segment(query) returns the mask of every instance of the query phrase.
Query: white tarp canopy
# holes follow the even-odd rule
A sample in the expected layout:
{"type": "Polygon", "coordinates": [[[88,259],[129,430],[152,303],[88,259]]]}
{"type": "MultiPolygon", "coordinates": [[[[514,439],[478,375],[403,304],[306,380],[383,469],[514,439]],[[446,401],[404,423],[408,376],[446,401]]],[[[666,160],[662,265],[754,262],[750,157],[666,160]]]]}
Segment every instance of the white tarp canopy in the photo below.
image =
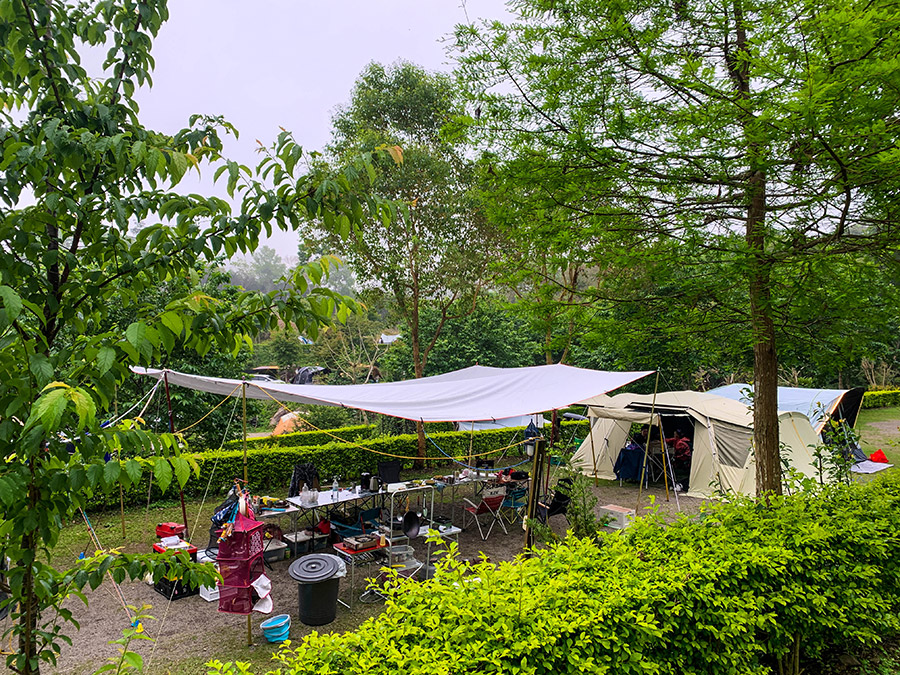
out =
{"type": "MultiPolygon", "coordinates": [[[[862,403],[863,389],[859,388],[849,390],[790,387],[778,387],[777,395],[779,412],[796,411],[808,417],[816,431],[821,433],[826,421],[830,417],[846,420],[850,426],[854,426],[862,403]]],[[[747,394],[753,391],[753,385],[742,383],[735,383],[710,390],[708,393],[738,401],[748,406],[751,402],[747,394]]]]}
{"type": "Polygon", "coordinates": [[[257,381],[246,381],[187,374],[169,370],[132,368],[133,372],[160,380],[165,376],[169,384],[226,396],[241,396],[243,388],[248,398],[318,405],[342,406],[408,419],[430,422],[498,419],[533,414],[566,407],[619,388],[654,371],[610,372],[584,369],[558,364],[518,368],[499,368],[475,366],[444,374],[413,380],[352,385],[296,385],[257,381]]]}

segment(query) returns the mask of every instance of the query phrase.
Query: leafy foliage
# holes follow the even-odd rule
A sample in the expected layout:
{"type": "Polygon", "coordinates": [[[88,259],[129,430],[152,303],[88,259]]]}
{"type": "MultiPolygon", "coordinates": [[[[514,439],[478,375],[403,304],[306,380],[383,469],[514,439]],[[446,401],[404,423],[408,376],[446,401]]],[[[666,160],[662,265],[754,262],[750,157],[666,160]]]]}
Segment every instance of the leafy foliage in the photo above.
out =
{"type": "Polygon", "coordinates": [[[847,0],[772,2],[768,0],[685,3],[522,0],[511,21],[462,26],[456,31],[461,89],[471,97],[471,117],[457,121],[465,133],[481,138],[492,194],[502,198],[491,212],[511,234],[513,281],[521,285],[536,326],[546,329],[549,346],[563,353],[581,321],[592,319],[591,308],[626,303],[640,326],[653,330],[642,318],[657,308],[668,327],[663,340],[681,329],[690,338],[720,340],[731,354],[752,356],[755,385],[754,431],[758,490],[778,490],[777,380],[779,355],[795,367],[792,343],[815,344],[825,366],[837,371],[846,353],[849,318],[882,335],[895,311],[853,276],[857,269],[893,294],[896,277],[898,144],[891,120],[900,106],[900,49],[891,36],[900,24],[900,17],[891,1],[872,3],[847,0]],[[867,320],[866,312],[890,314],[887,324],[867,320]],[[838,349],[821,349],[823,335],[838,349]]]}
{"type": "MultiPolygon", "coordinates": [[[[326,257],[297,268],[286,286],[270,293],[237,292],[224,299],[200,291],[199,270],[219,257],[256,250],[261,235],[275,228],[295,229],[312,217],[328,228],[345,232],[384,212],[385,203],[370,195],[373,154],[364,155],[322,181],[305,172],[304,153],[286,130],[261,151],[260,164],[252,170],[222,156],[223,136],[237,131],[221,118],[193,115],[185,128],[170,136],[145,128],[139,121],[135,89],[151,82],[151,45],[168,13],[163,0],[128,0],[67,3],[2,0],[0,4],[0,84],[3,101],[0,128],[0,449],[0,538],[12,565],[1,588],[11,593],[18,650],[6,660],[15,673],[36,674],[42,662],[54,662],[65,638],[57,617],[72,619],[60,603],[84,584],[94,568],[58,571],[41,561],[57,541],[60,525],[101,494],[137,483],[151,467],[159,487],[186,483],[191,467],[182,437],[148,432],[137,420],[101,427],[132,364],[150,366],[176,353],[237,355],[255,334],[288,322],[314,336],[320,325],[349,316],[356,304],[320,285],[335,261],[326,257]],[[178,185],[188,171],[207,167],[236,203],[179,191],[178,185]],[[81,65],[83,50],[102,47],[107,50],[103,76],[92,79],[81,65]],[[163,305],[157,302],[162,285],[172,292],[163,305]]],[[[152,557],[107,555],[96,561],[96,581],[109,570],[120,579],[158,566],[152,557]]],[[[195,573],[210,579],[211,569],[195,573]]]]}
{"type": "MultiPolygon", "coordinates": [[[[782,672],[794,675],[827,650],[847,650],[878,643],[884,635],[900,631],[900,571],[896,530],[900,520],[900,484],[879,480],[871,484],[827,488],[820,494],[773,498],[768,506],[748,501],[711,505],[697,519],[683,517],[667,526],[652,513],[620,532],[600,534],[599,539],[573,539],[511,562],[466,564],[455,559],[456,544],[428,584],[396,578],[384,614],[343,635],[314,633],[279,653],[280,673],[337,672],[349,674],[485,672],[671,674],[693,672],[717,674],[782,672]]],[[[234,673],[232,665],[216,672],[234,673]]]]}

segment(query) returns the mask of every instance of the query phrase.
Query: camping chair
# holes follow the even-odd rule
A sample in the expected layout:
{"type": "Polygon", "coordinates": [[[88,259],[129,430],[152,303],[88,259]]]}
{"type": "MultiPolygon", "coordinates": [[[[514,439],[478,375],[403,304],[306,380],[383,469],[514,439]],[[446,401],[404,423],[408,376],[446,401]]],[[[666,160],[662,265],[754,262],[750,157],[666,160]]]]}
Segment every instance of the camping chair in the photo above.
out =
{"type": "Polygon", "coordinates": [[[571,501],[571,493],[573,485],[573,479],[569,478],[562,478],[557,481],[556,488],[551,495],[546,496],[538,501],[538,519],[543,523],[547,523],[550,517],[560,514],[566,515],[568,506],[571,501]]]}
{"type": "Polygon", "coordinates": [[[383,484],[400,483],[400,477],[401,465],[400,461],[392,460],[393,461],[379,462],[377,465],[377,474],[379,481],[383,484]]]}
{"type": "Polygon", "coordinates": [[[502,512],[508,522],[512,524],[521,518],[527,505],[527,488],[517,486],[510,489],[507,493],[501,505],[502,512]]]}
{"type": "Polygon", "coordinates": [[[482,496],[481,500],[478,505],[466,498],[463,501],[465,502],[464,511],[464,528],[467,524],[465,521],[465,514],[468,513],[477,526],[482,540],[486,540],[490,534],[495,524],[499,522],[505,534],[509,534],[500,512],[503,502],[506,497],[504,494],[489,496],[482,496]],[[486,532],[479,517],[488,514],[489,525],[485,522],[484,527],[488,527],[486,532]]]}
{"type": "Polygon", "coordinates": [[[288,490],[288,497],[296,497],[300,495],[303,484],[309,489],[319,490],[319,473],[313,464],[309,463],[297,463],[294,467],[288,490]]]}
{"type": "Polygon", "coordinates": [[[330,520],[333,529],[342,540],[347,537],[356,536],[364,534],[370,534],[377,531],[380,525],[379,521],[382,511],[381,507],[377,507],[360,512],[358,519],[352,524],[343,523],[335,519],[330,520]]]}

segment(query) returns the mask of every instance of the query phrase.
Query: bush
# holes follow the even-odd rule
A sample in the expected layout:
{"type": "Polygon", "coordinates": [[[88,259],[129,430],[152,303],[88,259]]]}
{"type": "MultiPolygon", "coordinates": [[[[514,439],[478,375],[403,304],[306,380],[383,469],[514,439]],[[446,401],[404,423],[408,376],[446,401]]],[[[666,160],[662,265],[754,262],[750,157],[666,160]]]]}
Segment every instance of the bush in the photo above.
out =
{"type": "MultiPolygon", "coordinates": [[[[304,432],[248,441],[247,462],[251,488],[256,493],[270,491],[274,496],[286,494],[294,465],[300,462],[313,463],[319,471],[323,485],[329,484],[333,475],[339,475],[343,484],[354,482],[363,471],[374,471],[378,462],[394,459],[388,454],[410,458],[403,462],[405,468],[411,468],[418,451],[418,437],[414,434],[374,438],[365,437],[371,427],[361,426],[332,430],[334,434],[350,442],[336,441],[322,432],[304,432]],[[292,440],[298,445],[279,445],[292,440]]],[[[239,441],[222,450],[213,450],[191,454],[201,469],[199,477],[191,476],[183,489],[186,496],[203,496],[212,475],[211,494],[215,495],[226,491],[233,479],[243,477],[243,449],[239,441]]],[[[457,456],[486,453],[509,445],[514,434],[520,433],[522,428],[471,432],[443,432],[430,435],[431,439],[448,454],[457,456]]],[[[163,493],[157,485],[149,486],[150,478],[146,470],[140,481],[124,491],[124,500],[130,504],[142,503],[147,499],[148,489],[152,499],[177,495],[179,489],[173,484],[163,493]]],[[[117,494],[96,494],[91,503],[92,507],[117,507],[119,502],[117,494]]],[[[426,452],[429,457],[442,456],[441,452],[430,443],[426,452]]],[[[585,422],[564,423],[563,428],[583,426],[586,431],[585,422]]],[[[426,462],[430,466],[447,464],[450,459],[426,462]]]]}
{"type": "Polygon", "coordinates": [[[880,390],[878,391],[868,391],[864,393],[862,404],[862,408],[900,407],[900,390],[880,390]]]}
{"type": "MultiPolygon", "coordinates": [[[[280,652],[281,672],[375,675],[402,672],[412,675],[483,672],[661,674],[697,673],[726,674],[798,673],[829,650],[854,650],[900,632],[900,485],[882,480],[868,484],[827,488],[819,494],[711,505],[698,519],[682,518],[667,527],[657,517],[642,518],[623,532],[601,534],[599,541],[573,539],[514,562],[465,564],[450,557],[439,564],[435,579],[426,583],[396,579],[384,612],[351,633],[308,634],[296,648],[280,652]]],[[[231,665],[213,664],[217,672],[233,672],[231,665]]]]}

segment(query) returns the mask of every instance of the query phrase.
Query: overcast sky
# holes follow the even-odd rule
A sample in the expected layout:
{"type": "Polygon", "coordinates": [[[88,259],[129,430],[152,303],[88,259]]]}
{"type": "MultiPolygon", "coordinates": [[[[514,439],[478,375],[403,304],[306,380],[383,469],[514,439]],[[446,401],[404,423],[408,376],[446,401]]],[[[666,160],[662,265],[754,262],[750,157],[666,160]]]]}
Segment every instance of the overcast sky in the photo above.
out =
{"type": "MultiPolygon", "coordinates": [[[[225,146],[229,156],[251,166],[256,163],[256,138],[269,145],[283,125],[305,149],[321,149],[330,138],[330,120],[335,107],[347,101],[352,85],[365,66],[371,62],[392,63],[403,58],[431,70],[449,71],[452,67],[443,41],[458,23],[481,18],[493,19],[506,17],[503,0],[467,0],[464,10],[461,0],[302,0],[170,0],[170,19],[160,31],[153,53],[156,60],[153,89],[138,92],[142,122],[150,128],[172,133],[186,126],[189,115],[196,113],[223,115],[240,130],[240,139],[225,146]]],[[[297,237],[291,233],[279,233],[268,243],[285,256],[295,256],[297,237]]],[[[183,186],[186,191],[212,191],[210,176],[204,174],[201,185],[186,178],[183,186]]]]}

